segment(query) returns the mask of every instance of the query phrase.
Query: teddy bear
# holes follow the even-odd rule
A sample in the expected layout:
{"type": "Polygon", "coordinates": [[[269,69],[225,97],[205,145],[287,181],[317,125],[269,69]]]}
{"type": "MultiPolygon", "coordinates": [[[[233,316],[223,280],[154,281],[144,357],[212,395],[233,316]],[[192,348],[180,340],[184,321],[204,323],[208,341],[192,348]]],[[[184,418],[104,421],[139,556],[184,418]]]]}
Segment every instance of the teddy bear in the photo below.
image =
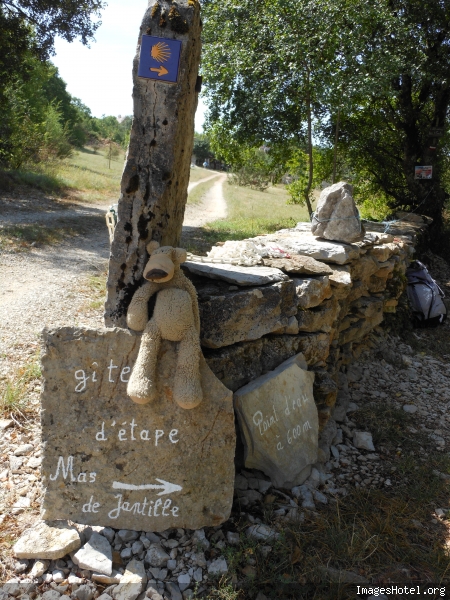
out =
{"type": "Polygon", "coordinates": [[[180,269],[180,264],[186,260],[187,254],[184,249],[167,246],[160,247],[158,242],[152,241],[146,246],[150,257],[142,275],[147,281],[135,292],[127,311],[127,324],[130,329],[143,332],[137,359],[127,385],[127,393],[134,402],[144,404],[156,399],[157,394],[156,381],[156,371],[158,352],[162,339],[179,343],[176,371],[174,376],[173,397],[177,404],[184,409],[193,409],[201,403],[203,396],[199,366],[201,353],[199,336],[200,332],[200,324],[197,294],[193,285],[180,269]],[[156,294],[156,298],[153,314],[149,321],[148,314],[148,300],[156,294]]]}

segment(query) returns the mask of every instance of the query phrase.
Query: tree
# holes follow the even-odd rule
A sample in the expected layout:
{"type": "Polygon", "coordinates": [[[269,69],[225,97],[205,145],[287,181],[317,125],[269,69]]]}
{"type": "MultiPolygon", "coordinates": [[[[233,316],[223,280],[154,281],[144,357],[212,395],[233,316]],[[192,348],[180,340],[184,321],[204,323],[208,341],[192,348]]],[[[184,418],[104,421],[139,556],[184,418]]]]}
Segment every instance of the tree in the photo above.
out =
{"type": "Polygon", "coordinates": [[[80,37],[83,44],[88,44],[101,22],[91,22],[92,16],[100,16],[100,10],[106,5],[100,0],[84,0],[80,2],[76,0],[0,0],[0,11],[2,26],[0,41],[0,48],[3,49],[10,39],[15,39],[15,43],[29,47],[30,26],[33,31],[32,49],[38,54],[40,59],[45,60],[54,53],[54,39],[57,34],[71,43],[76,37],[80,37]]]}
{"type": "Polygon", "coordinates": [[[307,203],[313,179],[312,134],[322,135],[327,146],[345,150],[351,169],[369,178],[371,186],[389,196],[395,205],[411,209],[417,208],[439,221],[444,199],[441,178],[444,145],[431,136],[433,127],[446,127],[449,103],[450,5],[442,0],[375,0],[369,3],[352,0],[263,0],[257,3],[250,0],[204,0],[204,77],[209,114],[209,126],[219,123],[235,140],[255,145],[263,141],[285,143],[303,150],[308,156],[308,176],[302,193],[307,203]],[[414,166],[432,160],[437,175],[432,183],[414,181],[414,166]]]}
{"type": "Polygon", "coordinates": [[[60,121],[65,136],[75,136],[74,125],[77,113],[71,106],[70,96],[65,89],[65,83],[59,78],[56,68],[46,61],[54,52],[54,39],[57,34],[70,42],[78,36],[84,44],[88,44],[101,22],[91,22],[91,17],[97,17],[104,3],[100,0],[17,0],[0,0],[0,115],[0,161],[18,165],[37,155],[36,148],[41,147],[45,136],[49,139],[49,132],[43,124],[48,116],[53,134],[58,130],[56,123],[60,121]],[[59,115],[55,121],[55,109],[59,115]],[[27,149],[27,126],[29,140],[27,149]]]}
{"type": "MultiPolygon", "coordinates": [[[[204,69],[207,101],[210,109],[209,125],[220,122],[238,142],[256,145],[264,141],[270,144],[287,144],[292,147],[302,147],[308,157],[308,177],[304,180],[303,199],[311,213],[310,195],[313,179],[313,128],[330,117],[344,101],[344,96],[353,98],[356,88],[354,67],[350,59],[357,56],[354,39],[347,36],[346,21],[351,13],[357,10],[356,2],[349,0],[262,0],[256,3],[251,0],[204,0],[204,69]],[[215,27],[218,21],[222,27],[215,27]]],[[[378,21],[382,18],[383,11],[378,15],[379,1],[357,9],[378,21]]]]}
{"type": "Polygon", "coordinates": [[[436,0],[396,0],[390,4],[392,18],[396,20],[395,30],[397,34],[383,40],[381,52],[399,57],[399,65],[389,82],[389,86],[375,92],[362,99],[358,109],[348,112],[342,120],[342,142],[357,170],[366,172],[374,187],[387,194],[391,207],[418,211],[433,217],[436,227],[442,224],[442,211],[446,198],[445,186],[448,150],[448,124],[450,101],[450,4],[436,0]],[[433,165],[433,180],[418,180],[414,178],[415,167],[421,165],[433,165]]]}

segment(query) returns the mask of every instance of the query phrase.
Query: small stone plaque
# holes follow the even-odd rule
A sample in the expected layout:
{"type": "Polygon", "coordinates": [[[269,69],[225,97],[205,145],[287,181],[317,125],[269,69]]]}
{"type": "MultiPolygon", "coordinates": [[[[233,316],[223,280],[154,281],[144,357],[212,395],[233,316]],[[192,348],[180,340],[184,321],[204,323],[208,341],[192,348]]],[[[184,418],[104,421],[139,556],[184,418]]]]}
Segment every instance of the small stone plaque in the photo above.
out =
{"type": "Polygon", "coordinates": [[[276,487],[290,487],[302,483],[309,474],[310,466],[317,461],[318,445],[318,415],[313,395],[314,373],[301,369],[297,363],[296,356],[284,362],[276,369],[260,377],[238,390],[233,397],[245,448],[245,467],[261,470],[269,476],[276,487]]]}
{"type": "Polygon", "coordinates": [[[233,497],[235,436],[232,394],[213,374],[201,357],[201,373],[204,398],[199,406],[191,410],[181,409],[172,399],[172,382],[176,364],[177,344],[166,341],[162,343],[158,360],[158,400],[144,405],[135,404],[126,394],[126,384],[137,354],[140,337],[121,328],[93,330],[70,328],[61,328],[44,333],[44,353],[43,360],[44,390],[42,396],[43,459],[42,470],[45,493],[42,516],[45,520],[68,519],[80,523],[146,531],[159,531],[174,527],[193,529],[218,525],[229,517],[233,497]]]}

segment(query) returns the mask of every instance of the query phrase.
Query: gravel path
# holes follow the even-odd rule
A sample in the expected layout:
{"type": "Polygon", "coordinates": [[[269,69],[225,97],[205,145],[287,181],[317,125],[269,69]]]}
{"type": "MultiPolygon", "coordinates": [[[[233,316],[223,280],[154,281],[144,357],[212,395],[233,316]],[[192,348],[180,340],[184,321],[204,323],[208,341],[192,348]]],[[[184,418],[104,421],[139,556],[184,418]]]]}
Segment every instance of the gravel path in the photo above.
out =
{"type": "Polygon", "coordinates": [[[88,276],[106,270],[109,253],[109,241],[104,216],[106,207],[89,205],[68,205],[57,200],[37,196],[32,203],[26,198],[0,199],[0,212],[2,225],[38,224],[59,229],[70,229],[75,234],[67,237],[58,245],[41,247],[37,245],[24,252],[3,252],[0,256],[1,281],[0,290],[0,311],[2,323],[0,338],[0,376],[5,375],[35,352],[39,345],[39,335],[42,328],[73,324],[95,327],[101,325],[101,312],[89,310],[88,305],[90,294],[87,284],[88,276]]]}
{"type": "Polygon", "coordinates": [[[193,186],[217,177],[217,179],[206,193],[201,203],[186,206],[185,215],[183,227],[201,227],[208,223],[216,220],[225,218],[227,214],[227,209],[226,202],[223,195],[223,184],[226,180],[227,174],[220,174],[219,176],[215,175],[191,184],[193,186]]]}
{"type": "MultiPolygon", "coordinates": [[[[103,326],[102,310],[89,310],[89,299],[92,294],[87,284],[90,275],[106,271],[109,254],[109,241],[104,215],[109,206],[86,204],[69,204],[56,198],[48,198],[38,194],[26,195],[15,195],[0,197],[0,212],[2,226],[28,225],[35,224],[74,231],[75,235],[66,237],[63,242],[53,246],[33,247],[27,252],[3,252],[0,256],[0,312],[2,323],[0,338],[0,377],[5,376],[35,353],[39,346],[39,335],[44,327],[56,327],[66,325],[103,326]]],[[[184,231],[191,232],[206,222],[226,216],[226,206],[222,191],[222,185],[226,178],[226,174],[214,174],[190,185],[194,186],[206,181],[218,177],[201,204],[187,207],[184,225],[184,231]]]]}

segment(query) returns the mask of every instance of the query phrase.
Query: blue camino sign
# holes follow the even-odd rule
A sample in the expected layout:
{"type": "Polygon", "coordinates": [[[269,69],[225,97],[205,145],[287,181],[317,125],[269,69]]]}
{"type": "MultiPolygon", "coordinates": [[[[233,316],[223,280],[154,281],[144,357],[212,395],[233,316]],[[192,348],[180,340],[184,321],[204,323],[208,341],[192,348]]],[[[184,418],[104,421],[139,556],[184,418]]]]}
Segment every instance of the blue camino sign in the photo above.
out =
{"type": "Polygon", "coordinates": [[[138,71],[138,77],[173,83],[178,82],[178,73],[182,41],[143,35],[141,43],[140,57],[138,71]]]}

